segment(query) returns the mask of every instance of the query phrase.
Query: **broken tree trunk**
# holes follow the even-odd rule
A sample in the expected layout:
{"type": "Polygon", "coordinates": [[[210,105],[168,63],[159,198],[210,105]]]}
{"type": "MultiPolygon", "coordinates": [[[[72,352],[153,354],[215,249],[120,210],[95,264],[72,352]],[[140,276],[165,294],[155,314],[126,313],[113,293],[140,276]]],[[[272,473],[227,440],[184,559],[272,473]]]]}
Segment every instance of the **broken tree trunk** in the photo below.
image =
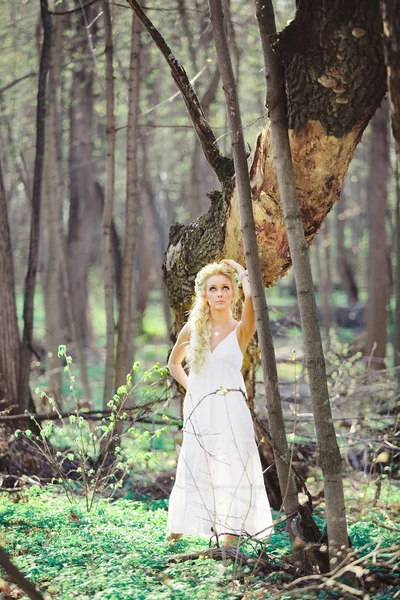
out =
{"type": "MultiPolygon", "coordinates": [[[[284,65],[284,82],[287,94],[290,143],[307,244],[311,243],[326,216],[339,197],[344,177],[365,128],[383,98],[385,91],[385,70],[382,47],[379,5],[377,0],[366,3],[361,0],[324,0],[318,3],[304,2],[299,3],[295,18],[277,38],[276,45],[284,65]]],[[[169,246],[164,267],[165,277],[171,305],[175,312],[177,331],[181,328],[191,299],[195,274],[206,263],[228,256],[240,262],[244,258],[235,181],[236,180],[218,175],[223,186],[223,192],[214,191],[210,193],[211,204],[209,210],[188,226],[177,224],[171,228],[169,246]]],[[[253,207],[264,283],[269,287],[287,272],[291,265],[291,260],[273,163],[270,126],[268,121],[257,141],[249,162],[253,199],[253,207]]]]}

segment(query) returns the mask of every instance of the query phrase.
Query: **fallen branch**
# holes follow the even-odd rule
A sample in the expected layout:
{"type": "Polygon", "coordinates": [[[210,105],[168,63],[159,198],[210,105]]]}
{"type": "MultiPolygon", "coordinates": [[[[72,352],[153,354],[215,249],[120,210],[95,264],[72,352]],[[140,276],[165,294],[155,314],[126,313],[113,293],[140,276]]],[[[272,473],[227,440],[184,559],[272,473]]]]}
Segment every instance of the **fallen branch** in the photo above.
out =
{"type": "Polygon", "coordinates": [[[6,553],[0,548],[0,565],[13,581],[33,600],[43,600],[43,596],[38,592],[31,582],[27,580],[21,572],[11,561],[6,553]]]}
{"type": "Polygon", "coordinates": [[[400,529],[386,525],[383,524],[376,520],[372,520],[372,523],[380,527],[388,530],[393,532],[397,532],[400,533],[400,529]]]}

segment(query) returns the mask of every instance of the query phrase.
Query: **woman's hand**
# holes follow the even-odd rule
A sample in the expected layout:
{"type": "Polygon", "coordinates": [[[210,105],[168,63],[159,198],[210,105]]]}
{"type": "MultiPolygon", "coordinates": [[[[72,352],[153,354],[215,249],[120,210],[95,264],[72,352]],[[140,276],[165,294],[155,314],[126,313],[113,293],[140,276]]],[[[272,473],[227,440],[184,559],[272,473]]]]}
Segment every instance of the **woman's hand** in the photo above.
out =
{"type": "Polygon", "coordinates": [[[235,261],[231,259],[224,259],[219,262],[226,264],[236,270],[239,275],[246,270],[245,269],[245,268],[235,261]]]}

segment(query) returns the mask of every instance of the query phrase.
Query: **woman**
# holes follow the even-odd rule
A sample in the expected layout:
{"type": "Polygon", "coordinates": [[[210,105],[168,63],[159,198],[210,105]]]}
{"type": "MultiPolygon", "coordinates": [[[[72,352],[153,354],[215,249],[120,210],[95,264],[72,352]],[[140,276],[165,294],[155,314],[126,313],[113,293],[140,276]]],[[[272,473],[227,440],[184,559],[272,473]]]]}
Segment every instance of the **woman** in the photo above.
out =
{"type": "Polygon", "coordinates": [[[170,497],[167,530],[169,540],[177,539],[183,534],[210,536],[214,534],[223,535],[225,544],[230,544],[243,532],[265,536],[272,532],[272,517],[264,486],[262,469],[255,441],[251,415],[244,398],[245,388],[240,370],[244,353],[255,330],[255,317],[247,271],[235,261],[226,259],[206,266],[197,274],[195,285],[196,296],[188,321],[179,334],[168,363],[172,376],[185,388],[183,442],[178,462],[175,484],[170,497]],[[238,297],[238,287],[234,272],[241,282],[245,298],[240,322],[232,317],[232,308],[238,297]],[[189,367],[189,377],[181,365],[185,357],[189,367]]]}

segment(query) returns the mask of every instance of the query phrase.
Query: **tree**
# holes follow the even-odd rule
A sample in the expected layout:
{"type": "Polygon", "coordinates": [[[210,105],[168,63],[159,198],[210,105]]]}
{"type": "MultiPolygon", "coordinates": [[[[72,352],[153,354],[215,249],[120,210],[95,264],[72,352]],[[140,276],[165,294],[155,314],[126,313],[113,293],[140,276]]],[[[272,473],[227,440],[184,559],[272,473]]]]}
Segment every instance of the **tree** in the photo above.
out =
{"type": "Polygon", "coordinates": [[[387,75],[393,136],[394,136],[397,162],[397,174],[396,233],[396,259],[395,282],[395,321],[393,345],[394,347],[394,362],[395,366],[400,366],[400,244],[399,240],[400,236],[400,17],[397,0],[381,0],[381,8],[384,26],[384,37],[385,59],[387,67],[387,75]]]}
{"type": "MultiPolygon", "coordinates": [[[[287,443],[279,392],[276,365],[272,337],[259,260],[252,205],[251,191],[238,98],[225,30],[224,16],[221,0],[210,0],[210,14],[219,68],[224,89],[229,128],[231,132],[233,157],[237,182],[239,206],[244,248],[252,289],[252,295],[256,316],[257,329],[260,345],[270,428],[284,508],[290,522],[299,509],[297,490],[290,464],[290,456],[287,443]]],[[[292,541],[296,538],[289,527],[292,541]]]]}
{"type": "Polygon", "coordinates": [[[326,517],[330,554],[337,559],[337,552],[348,547],[348,539],[343,487],[341,458],[332,418],[321,337],[318,320],[311,269],[294,173],[287,125],[285,96],[281,83],[282,75],[280,59],[273,52],[270,39],[276,32],[272,0],[259,0],[258,5],[257,17],[259,21],[267,79],[267,106],[270,114],[272,138],[272,148],[280,196],[282,204],[291,258],[293,265],[304,341],[305,359],[310,385],[314,419],[324,483],[324,490],[326,506],[326,517]]]}
{"type": "Polygon", "coordinates": [[[30,396],[29,389],[30,368],[31,364],[34,302],[34,295],[38,260],[41,204],[42,185],[45,148],[45,129],[47,76],[50,66],[51,32],[51,17],[49,12],[47,0],[40,0],[41,16],[44,33],[40,61],[37,100],[36,131],[36,151],[33,184],[31,215],[31,225],[28,268],[25,281],[24,326],[21,348],[19,382],[18,392],[19,396],[19,405],[23,410],[28,408],[30,396]]]}
{"type": "Polygon", "coordinates": [[[355,304],[358,300],[358,289],[356,281],[354,264],[353,263],[353,257],[350,250],[345,247],[345,239],[346,211],[348,206],[346,192],[344,186],[341,191],[340,202],[336,206],[336,241],[337,263],[337,270],[342,284],[347,296],[349,304],[355,304]]]}
{"type": "Polygon", "coordinates": [[[1,282],[0,289],[0,328],[2,340],[0,347],[0,410],[12,409],[15,413],[19,412],[18,391],[18,386],[20,359],[20,342],[17,319],[15,296],[13,260],[7,210],[7,202],[2,165],[2,149],[0,149],[0,278],[1,282]]]}
{"type": "Polygon", "coordinates": [[[125,220],[125,236],[122,267],[120,314],[118,325],[118,337],[116,359],[116,387],[125,384],[127,374],[131,370],[132,362],[131,342],[132,332],[132,286],[134,267],[134,257],[136,241],[136,222],[138,189],[137,188],[137,153],[138,127],[137,118],[139,105],[140,63],[140,42],[141,26],[139,21],[133,14],[132,27],[130,73],[129,82],[129,104],[127,138],[127,182],[125,220]]]}
{"type": "MultiPolygon", "coordinates": [[[[74,62],[70,92],[69,114],[70,124],[70,133],[68,163],[69,179],[69,215],[67,245],[68,250],[69,274],[71,282],[73,311],[77,332],[83,347],[91,346],[91,329],[89,321],[87,276],[91,260],[94,218],[96,203],[94,148],[94,88],[95,70],[92,45],[96,40],[98,24],[96,20],[99,10],[96,5],[83,7],[78,12],[71,15],[74,26],[72,45],[74,62]]],[[[68,343],[72,338],[67,310],[65,310],[63,327],[65,332],[63,342],[68,343]]]]}
{"type": "MultiPolygon", "coordinates": [[[[344,177],[362,133],[385,93],[385,78],[378,1],[366,3],[359,0],[324,2],[316,3],[299,2],[295,19],[276,39],[284,67],[284,82],[288,99],[288,116],[292,154],[307,243],[311,243],[325,217],[339,196],[344,177]]],[[[235,183],[233,179],[229,193],[212,192],[210,209],[192,224],[185,227],[179,224],[171,229],[170,240],[165,263],[165,278],[178,329],[184,321],[184,312],[190,302],[192,282],[200,264],[227,256],[243,261],[243,247],[241,242],[235,183]]],[[[272,165],[270,127],[267,122],[250,157],[250,173],[256,226],[264,283],[270,286],[290,268],[291,263],[276,179],[272,165]]],[[[221,180],[230,175],[229,161],[218,153],[216,143],[207,127],[204,115],[196,111],[197,103],[193,100],[189,110],[208,160],[221,180]]],[[[188,106],[194,94],[183,81],[182,66],[174,59],[170,64],[188,106]]],[[[137,10],[135,0],[127,1],[137,10]]],[[[160,41],[161,52],[165,49],[160,41]]]]}
{"type": "Polygon", "coordinates": [[[115,147],[116,139],[114,105],[114,80],[113,57],[113,38],[111,12],[108,2],[103,2],[103,8],[105,27],[106,84],[107,126],[106,142],[107,146],[107,180],[103,216],[103,256],[104,286],[106,313],[106,364],[103,403],[105,408],[113,394],[115,383],[115,343],[114,306],[114,281],[111,234],[115,187],[115,147]]]}
{"type": "Polygon", "coordinates": [[[389,148],[388,129],[389,107],[386,100],[377,112],[372,122],[369,168],[368,206],[369,228],[368,279],[368,295],[367,328],[368,335],[367,352],[371,357],[370,364],[373,369],[384,369],[387,337],[386,330],[386,320],[389,289],[389,279],[387,249],[386,230],[387,189],[389,169],[389,148]]]}

